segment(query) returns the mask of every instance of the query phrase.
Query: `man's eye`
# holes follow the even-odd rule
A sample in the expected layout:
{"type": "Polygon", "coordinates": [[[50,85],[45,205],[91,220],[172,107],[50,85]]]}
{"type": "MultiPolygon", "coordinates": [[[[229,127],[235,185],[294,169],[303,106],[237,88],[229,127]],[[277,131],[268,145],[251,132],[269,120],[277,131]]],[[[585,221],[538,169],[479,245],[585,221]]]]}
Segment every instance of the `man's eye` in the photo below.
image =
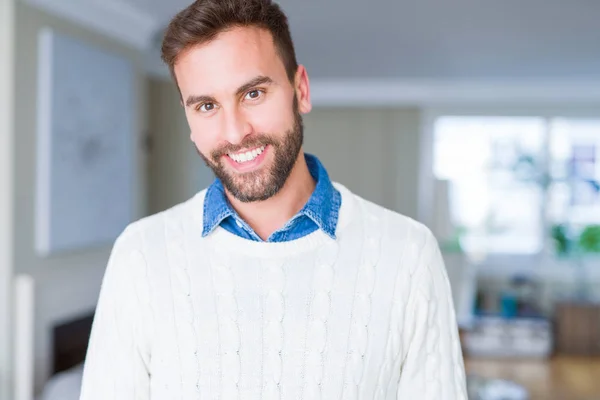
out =
{"type": "Polygon", "coordinates": [[[203,103],[198,109],[199,111],[204,112],[208,112],[214,110],[216,107],[214,103],[203,103]]]}
{"type": "Polygon", "coordinates": [[[264,92],[261,90],[258,89],[250,91],[246,94],[246,99],[253,100],[258,99],[264,92]]]}

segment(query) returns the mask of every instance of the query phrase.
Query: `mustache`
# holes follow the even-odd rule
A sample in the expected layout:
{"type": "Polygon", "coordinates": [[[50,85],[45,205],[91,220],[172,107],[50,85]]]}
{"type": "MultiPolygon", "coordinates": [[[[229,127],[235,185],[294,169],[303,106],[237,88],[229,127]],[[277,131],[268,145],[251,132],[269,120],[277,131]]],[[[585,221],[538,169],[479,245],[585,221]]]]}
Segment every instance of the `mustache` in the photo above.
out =
{"type": "Polygon", "coordinates": [[[232,144],[227,144],[220,147],[216,149],[211,152],[211,158],[217,162],[221,157],[230,153],[234,153],[238,152],[243,149],[253,148],[270,145],[275,146],[279,145],[277,141],[271,137],[267,135],[252,135],[244,138],[241,143],[236,145],[232,144]]]}

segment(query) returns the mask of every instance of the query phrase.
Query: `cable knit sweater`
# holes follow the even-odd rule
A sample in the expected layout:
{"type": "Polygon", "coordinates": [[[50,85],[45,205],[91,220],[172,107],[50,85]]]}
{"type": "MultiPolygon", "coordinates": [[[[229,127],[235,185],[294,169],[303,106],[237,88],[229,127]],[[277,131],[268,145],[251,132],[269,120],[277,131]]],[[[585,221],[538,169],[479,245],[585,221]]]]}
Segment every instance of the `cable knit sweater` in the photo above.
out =
{"type": "Polygon", "coordinates": [[[202,215],[205,190],[178,206],[130,225],[115,243],[103,282],[84,370],[81,400],[261,399],[372,399],[441,400],[466,399],[465,377],[449,283],[437,243],[428,229],[415,221],[368,202],[335,183],[343,198],[335,241],[320,230],[296,240],[277,243],[247,241],[221,228],[202,239],[202,215]]]}

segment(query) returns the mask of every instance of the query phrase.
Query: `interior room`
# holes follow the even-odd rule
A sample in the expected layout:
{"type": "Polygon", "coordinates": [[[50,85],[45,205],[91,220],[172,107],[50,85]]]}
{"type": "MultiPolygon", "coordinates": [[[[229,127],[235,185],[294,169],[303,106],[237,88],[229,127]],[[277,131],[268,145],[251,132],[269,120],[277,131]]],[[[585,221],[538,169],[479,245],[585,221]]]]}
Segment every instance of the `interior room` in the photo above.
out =
{"type": "MultiPolygon", "coordinates": [[[[304,150],[319,157],[332,179],[368,200],[425,224],[434,234],[441,248],[451,288],[465,363],[470,400],[600,400],[600,84],[600,3],[530,0],[520,2],[432,1],[283,0],[278,2],[288,16],[298,58],[310,76],[312,111],[304,117],[304,150]]],[[[82,369],[103,276],[114,241],[128,223],[173,207],[210,185],[215,177],[195,151],[177,89],[160,57],[161,40],[169,20],[192,0],[1,0],[0,5],[0,273],[0,400],[78,400],[82,369]]]]}

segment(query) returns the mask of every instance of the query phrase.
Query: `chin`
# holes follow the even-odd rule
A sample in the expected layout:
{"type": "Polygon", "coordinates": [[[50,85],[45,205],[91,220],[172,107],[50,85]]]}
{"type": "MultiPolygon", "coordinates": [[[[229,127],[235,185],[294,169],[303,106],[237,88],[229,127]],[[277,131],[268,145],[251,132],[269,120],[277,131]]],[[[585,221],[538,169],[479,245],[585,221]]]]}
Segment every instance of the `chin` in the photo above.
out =
{"type": "Polygon", "coordinates": [[[268,200],[277,194],[281,189],[283,185],[273,180],[273,174],[264,168],[260,170],[242,174],[234,173],[221,180],[228,192],[237,200],[244,203],[258,202],[268,200]]]}

